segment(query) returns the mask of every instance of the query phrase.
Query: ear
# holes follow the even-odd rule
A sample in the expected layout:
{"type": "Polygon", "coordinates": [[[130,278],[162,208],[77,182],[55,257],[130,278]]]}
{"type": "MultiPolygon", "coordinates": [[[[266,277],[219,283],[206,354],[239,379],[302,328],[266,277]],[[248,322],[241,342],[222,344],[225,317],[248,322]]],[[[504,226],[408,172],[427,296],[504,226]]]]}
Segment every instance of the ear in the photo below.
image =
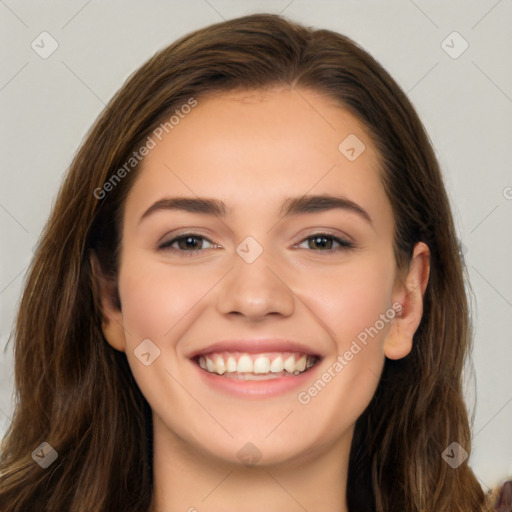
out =
{"type": "Polygon", "coordinates": [[[430,270],[430,252],[426,244],[419,242],[414,247],[406,277],[397,282],[393,295],[394,303],[399,303],[402,307],[392,321],[384,345],[384,355],[390,359],[400,359],[409,354],[412,349],[413,337],[421,321],[423,313],[423,303],[424,295],[428,282],[430,270]]]}
{"type": "Polygon", "coordinates": [[[105,276],[95,253],[91,251],[90,258],[93,280],[93,289],[96,296],[96,301],[101,310],[102,316],[102,331],[107,342],[115,349],[124,352],[126,344],[125,332],[123,322],[123,316],[117,296],[116,284],[114,280],[105,276]]]}

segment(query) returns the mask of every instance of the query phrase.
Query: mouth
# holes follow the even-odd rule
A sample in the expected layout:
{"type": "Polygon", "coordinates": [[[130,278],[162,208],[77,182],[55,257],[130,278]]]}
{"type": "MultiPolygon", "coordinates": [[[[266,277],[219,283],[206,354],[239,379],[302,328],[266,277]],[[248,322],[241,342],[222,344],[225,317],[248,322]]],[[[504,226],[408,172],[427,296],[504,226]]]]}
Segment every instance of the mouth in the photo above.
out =
{"type": "Polygon", "coordinates": [[[311,345],[302,343],[291,339],[268,337],[269,338],[221,340],[189,354],[188,358],[196,369],[199,379],[205,386],[205,392],[232,396],[244,399],[248,398],[263,399],[273,397],[284,396],[307,386],[314,377],[324,356],[311,349],[311,345]]]}
{"type": "Polygon", "coordinates": [[[264,352],[260,353],[238,352],[224,352],[211,352],[199,355],[192,359],[201,369],[208,373],[224,378],[246,381],[271,380],[285,377],[292,378],[307,372],[321,360],[319,356],[298,352],[264,352]]]}

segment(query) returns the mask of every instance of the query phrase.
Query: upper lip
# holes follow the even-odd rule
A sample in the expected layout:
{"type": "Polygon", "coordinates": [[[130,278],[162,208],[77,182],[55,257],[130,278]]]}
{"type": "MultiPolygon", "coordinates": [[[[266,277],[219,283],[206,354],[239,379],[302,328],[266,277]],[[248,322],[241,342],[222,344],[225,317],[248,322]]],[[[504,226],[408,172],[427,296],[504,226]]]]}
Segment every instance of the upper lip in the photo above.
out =
{"type": "Polygon", "coordinates": [[[215,352],[233,352],[256,353],[281,352],[295,352],[317,357],[321,357],[319,353],[313,350],[305,344],[292,340],[279,338],[261,338],[259,339],[235,339],[219,341],[209,345],[205,348],[194,351],[189,357],[192,359],[200,356],[215,352]]]}

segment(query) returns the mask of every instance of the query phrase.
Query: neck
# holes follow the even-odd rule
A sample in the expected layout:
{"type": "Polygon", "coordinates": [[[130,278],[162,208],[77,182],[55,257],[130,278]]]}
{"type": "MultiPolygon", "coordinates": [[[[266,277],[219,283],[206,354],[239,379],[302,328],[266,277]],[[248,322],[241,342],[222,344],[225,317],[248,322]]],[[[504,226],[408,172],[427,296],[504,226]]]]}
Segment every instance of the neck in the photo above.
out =
{"type": "Polygon", "coordinates": [[[154,418],[153,461],[154,486],[151,512],[239,512],[242,508],[246,512],[279,512],[325,510],[336,512],[348,512],[346,501],[346,490],[350,447],[353,429],[334,444],[325,445],[293,459],[278,464],[246,466],[242,464],[223,460],[195,449],[182,439],[168,431],[158,418],[154,418]]]}

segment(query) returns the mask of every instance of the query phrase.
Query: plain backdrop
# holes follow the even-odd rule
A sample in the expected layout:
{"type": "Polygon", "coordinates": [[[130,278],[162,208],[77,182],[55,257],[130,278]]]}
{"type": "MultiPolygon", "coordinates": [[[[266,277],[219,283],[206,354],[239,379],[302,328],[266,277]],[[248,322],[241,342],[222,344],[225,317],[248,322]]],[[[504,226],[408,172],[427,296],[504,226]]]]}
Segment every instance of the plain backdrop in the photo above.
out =
{"type": "Polygon", "coordinates": [[[255,12],[273,12],[317,28],[328,28],[348,35],[375,57],[409,95],[429,133],[440,162],[452,204],[473,292],[473,317],[475,332],[472,373],[467,372],[465,393],[470,411],[474,413],[472,467],[485,489],[512,474],[512,269],[512,115],[512,1],[346,1],[237,1],[233,0],[129,1],[95,0],[39,2],[0,0],[0,130],[0,265],[0,435],[5,432],[13,410],[12,393],[13,376],[12,341],[4,351],[11,330],[22,287],[35,245],[55,199],[61,180],[82,140],[100,111],[129,75],[158,50],[191,31],[219,21],[255,12]],[[56,46],[52,55],[44,55],[56,46]]]}

